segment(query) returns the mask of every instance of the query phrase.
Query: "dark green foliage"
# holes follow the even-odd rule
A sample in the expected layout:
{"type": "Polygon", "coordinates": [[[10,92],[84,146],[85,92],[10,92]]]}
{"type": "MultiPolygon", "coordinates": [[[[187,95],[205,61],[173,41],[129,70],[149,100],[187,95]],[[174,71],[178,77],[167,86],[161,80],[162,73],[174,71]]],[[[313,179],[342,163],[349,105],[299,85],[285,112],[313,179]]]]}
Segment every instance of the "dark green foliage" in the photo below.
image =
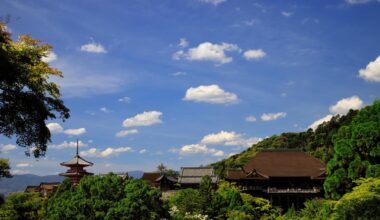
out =
{"type": "Polygon", "coordinates": [[[161,174],[165,174],[169,176],[176,177],[180,176],[179,175],[179,172],[171,169],[169,169],[162,163],[160,163],[157,167],[157,171],[161,173],[161,174]]]}
{"type": "Polygon", "coordinates": [[[15,192],[17,193],[12,193],[6,198],[6,202],[2,206],[0,210],[0,219],[9,220],[33,220],[44,219],[45,213],[45,202],[43,198],[37,193],[33,193],[15,192]]]}
{"type": "Polygon", "coordinates": [[[58,189],[55,195],[49,200],[47,210],[47,218],[50,219],[137,219],[137,215],[141,219],[158,219],[166,214],[160,196],[160,192],[156,189],[151,188],[148,184],[140,180],[130,179],[125,181],[113,174],[109,174],[105,176],[90,176],[83,178],[78,186],[71,186],[70,182],[66,180],[58,189]]]}
{"type": "Polygon", "coordinates": [[[0,23],[0,125],[0,133],[8,137],[16,136],[16,141],[18,145],[27,148],[26,153],[29,156],[31,147],[33,147],[33,155],[36,157],[43,156],[47,148],[47,144],[50,140],[50,132],[45,123],[46,120],[53,119],[58,116],[64,120],[69,117],[69,111],[60,98],[60,94],[57,84],[48,81],[50,76],[55,76],[62,77],[61,72],[56,69],[52,68],[40,59],[51,51],[51,46],[44,44],[28,36],[22,36],[15,42],[10,38],[10,33],[6,31],[4,23],[0,23]]]}
{"type": "Polygon", "coordinates": [[[334,199],[338,199],[345,193],[350,191],[353,186],[354,181],[362,177],[380,177],[380,101],[375,101],[373,105],[365,107],[364,109],[360,110],[358,114],[354,116],[351,123],[340,128],[337,133],[333,136],[332,141],[334,145],[334,156],[327,165],[327,172],[328,176],[324,184],[324,188],[327,196],[334,199]]]}
{"type": "Polygon", "coordinates": [[[10,173],[10,168],[9,161],[8,159],[0,158],[0,180],[3,177],[9,178],[12,177],[10,173]]]}

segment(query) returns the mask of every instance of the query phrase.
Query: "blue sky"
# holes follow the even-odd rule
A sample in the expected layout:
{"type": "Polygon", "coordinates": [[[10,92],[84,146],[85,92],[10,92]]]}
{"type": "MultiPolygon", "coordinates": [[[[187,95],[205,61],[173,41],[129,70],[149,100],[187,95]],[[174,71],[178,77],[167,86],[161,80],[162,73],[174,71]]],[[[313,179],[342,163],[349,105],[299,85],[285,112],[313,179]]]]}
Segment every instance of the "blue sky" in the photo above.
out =
{"type": "Polygon", "coordinates": [[[177,170],[182,166],[195,166],[207,164],[241,151],[263,138],[284,132],[303,131],[337,114],[344,114],[351,108],[357,109],[369,104],[379,97],[380,87],[380,2],[375,0],[285,1],[214,0],[190,0],[66,1],[59,2],[43,0],[30,1],[2,0],[0,10],[0,15],[11,14],[11,19],[8,28],[14,36],[28,34],[53,46],[52,52],[43,59],[63,72],[64,79],[50,79],[60,85],[65,103],[71,110],[71,118],[65,122],[49,121],[49,127],[53,133],[52,141],[45,158],[35,159],[26,157],[22,148],[16,147],[13,139],[0,138],[1,157],[10,158],[13,174],[29,173],[44,175],[59,173],[65,170],[59,163],[70,159],[75,152],[74,143],[78,137],[81,142],[81,154],[96,165],[88,170],[96,173],[137,170],[152,171],[162,162],[169,167],[177,170]]]}

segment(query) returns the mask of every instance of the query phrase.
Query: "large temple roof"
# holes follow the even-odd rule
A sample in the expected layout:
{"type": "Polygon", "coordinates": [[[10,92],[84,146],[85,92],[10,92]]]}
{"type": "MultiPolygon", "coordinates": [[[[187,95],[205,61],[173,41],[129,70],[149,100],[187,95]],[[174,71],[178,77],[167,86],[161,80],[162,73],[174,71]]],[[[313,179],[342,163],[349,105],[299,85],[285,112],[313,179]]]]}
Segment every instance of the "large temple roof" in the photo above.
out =
{"type": "Polygon", "coordinates": [[[316,158],[305,152],[301,151],[296,151],[292,150],[288,151],[272,150],[274,151],[262,151],[257,153],[243,168],[246,174],[253,174],[257,176],[264,177],[304,177],[317,178],[321,176],[325,173],[325,164],[316,158]]]}
{"type": "Polygon", "coordinates": [[[84,159],[78,155],[76,155],[70,160],[65,162],[59,163],[63,166],[71,166],[75,165],[88,166],[92,166],[93,164],[93,163],[88,161],[84,159]]]}
{"type": "Polygon", "coordinates": [[[201,181],[202,177],[206,176],[210,176],[211,178],[212,183],[217,183],[219,180],[220,179],[216,176],[213,168],[203,167],[182,167],[180,176],[178,180],[179,183],[184,184],[199,184],[201,181]]]}

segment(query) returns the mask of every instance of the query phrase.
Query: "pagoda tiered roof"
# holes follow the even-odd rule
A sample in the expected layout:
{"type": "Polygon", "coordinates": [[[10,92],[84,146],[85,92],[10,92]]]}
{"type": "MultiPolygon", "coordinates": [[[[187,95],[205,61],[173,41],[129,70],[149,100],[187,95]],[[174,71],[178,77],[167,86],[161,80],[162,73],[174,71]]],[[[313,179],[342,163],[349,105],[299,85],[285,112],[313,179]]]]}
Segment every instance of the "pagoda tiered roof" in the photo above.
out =
{"type": "Polygon", "coordinates": [[[74,166],[78,166],[76,165],[85,166],[92,166],[93,164],[93,163],[88,161],[84,159],[80,156],[79,155],[75,155],[71,160],[64,162],[60,163],[60,165],[65,166],[69,166],[67,167],[74,166]]]}

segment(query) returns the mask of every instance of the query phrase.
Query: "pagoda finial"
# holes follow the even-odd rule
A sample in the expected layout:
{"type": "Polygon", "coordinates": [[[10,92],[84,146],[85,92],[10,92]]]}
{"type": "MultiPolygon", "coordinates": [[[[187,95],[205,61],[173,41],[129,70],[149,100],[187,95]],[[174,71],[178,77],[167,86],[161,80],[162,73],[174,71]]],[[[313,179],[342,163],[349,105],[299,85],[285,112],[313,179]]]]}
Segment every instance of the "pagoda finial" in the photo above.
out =
{"type": "Polygon", "coordinates": [[[77,149],[76,154],[78,157],[79,153],[79,142],[77,137],[77,149]]]}

